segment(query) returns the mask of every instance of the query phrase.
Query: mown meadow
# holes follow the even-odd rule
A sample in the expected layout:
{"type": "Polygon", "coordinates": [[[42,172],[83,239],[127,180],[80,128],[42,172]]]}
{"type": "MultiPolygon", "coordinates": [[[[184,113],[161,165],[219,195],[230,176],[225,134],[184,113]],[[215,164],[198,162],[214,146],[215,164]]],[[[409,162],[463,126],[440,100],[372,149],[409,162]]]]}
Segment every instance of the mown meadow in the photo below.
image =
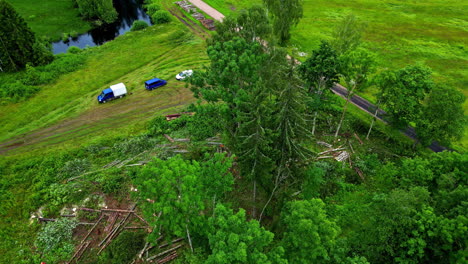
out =
{"type": "MultiPolygon", "coordinates": [[[[184,27],[175,22],[171,24],[155,26],[141,31],[129,33],[101,46],[83,50],[85,61],[76,71],[60,76],[56,81],[39,87],[39,91],[28,100],[15,103],[8,103],[0,106],[2,113],[0,133],[2,142],[15,137],[49,126],[66,119],[70,122],[71,117],[81,125],[85,125],[95,129],[100,125],[104,133],[100,132],[100,136],[111,134],[119,135],[119,130],[114,128],[129,129],[135,122],[141,124],[151,117],[160,109],[165,109],[166,113],[177,110],[171,108],[189,103],[192,99],[190,91],[185,88],[185,84],[175,80],[175,74],[187,68],[197,68],[207,60],[203,48],[204,44],[202,40],[195,37],[184,27]],[[120,100],[114,101],[106,105],[98,105],[96,97],[102,90],[111,85],[120,82],[126,83],[129,96],[120,100]],[[151,92],[145,91],[143,83],[147,80],[156,77],[163,78],[169,81],[168,85],[160,89],[151,92]]],[[[76,134],[64,133],[61,139],[53,139],[60,142],[72,139],[76,140],[76,134]]],[[[91,138],[97,136],[91,131],[81,128],[82,134],[91,138]]],[[[61,130],[56,129],[54,134],[56,138],[61,130]]],[[[28,139],[20,140],[20,144],[27,143],[28,139]]]]}

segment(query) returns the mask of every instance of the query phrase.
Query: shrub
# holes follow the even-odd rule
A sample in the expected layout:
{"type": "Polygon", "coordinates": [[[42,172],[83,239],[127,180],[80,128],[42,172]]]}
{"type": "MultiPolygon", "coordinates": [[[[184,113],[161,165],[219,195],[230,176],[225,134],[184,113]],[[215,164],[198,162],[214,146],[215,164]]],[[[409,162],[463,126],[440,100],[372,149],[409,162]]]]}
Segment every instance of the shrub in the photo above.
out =
{"type": "Polygon", "coordinates": [[[36,245],[37,249],[43,253],[44,258],[52,262],[59,260],[70,257],[73,252],[74,248],[71,243],[72,239],[73,230],[77,225],[76,219],[66,218],[59,218],[56,222],[52,222],[45,225],[39,233],[36,240],[36,245]]]}
{"type": "Polygon", "coordinates": [[[157,11],[161,10],[160,6],[157,4],[154,3],[147,6],[147,14],[150,16],[154,15],[157,11]]]}
{"type": "Polygon", "coordinates": [[[100,182],[101,186],[103,192],[107,194],[111,194],[115,195],[120,193],[124,190],[125,184],[127,180],[125,176],[121,174],[120,170],[116,168],[109,170],[102,174],[98,180],[100,182]]]}
{"type": "Polygon", "coordinates": [[[144,29],[148,27],[148,25],[145,21],[137,20],[136,22],[135,20],[130,30],[131,31],[138,31],[144,29]]]}
{"type": "Polygon", "coordinates": [[[81,52],[82,50],[78,47],[74,46],[70,46],[67,51],[67,53],[73,54],[77,54],[81,52]]]}
{"type": "Polygon", "coordinates": [[[68,42],[69,41],[69,37],[70,37],[68,33],[62,33],[62,41],[64,42],[68,42]]]}
{"type": "Polygon", "coordinates": [[[167,23],[171,21],[170,13],[164,10],[160,10],[156,12],[151,16],[154,24],[160,24],[167,23]]]}
{"type": "Polygon", "coordinates": [[[71,37],[73,38],[77,38],[78,36],[78,32],[76,31],[72,31],[70,34],[71,37]]]}

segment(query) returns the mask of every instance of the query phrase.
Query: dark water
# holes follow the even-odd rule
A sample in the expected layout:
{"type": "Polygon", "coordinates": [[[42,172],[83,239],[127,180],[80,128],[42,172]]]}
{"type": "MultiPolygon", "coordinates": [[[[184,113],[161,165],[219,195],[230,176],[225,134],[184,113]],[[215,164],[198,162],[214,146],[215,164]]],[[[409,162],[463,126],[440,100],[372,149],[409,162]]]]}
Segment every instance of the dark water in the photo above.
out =
{"type": "Polygon", "coordinates": [[[119,15],[117,20],[113,23],[109,24],[93,29],[87,33],[80,35],[76,38],[71,39],[67,42],[60,41],[52,43],[52,49],[54,54],[66,52],[70,46],[76,46],[80,48],[84,48],[87,46],[94,46],[101,45],[108,41],[115,39],[118,36],[124,34],[129,31],[132,25],[135,20],[141,20],[145,21],[151,26],[151,22],[149,16],[144,11],[142,6],[143,2],[142,0],[113,0],[114,6],[119,15]]]}

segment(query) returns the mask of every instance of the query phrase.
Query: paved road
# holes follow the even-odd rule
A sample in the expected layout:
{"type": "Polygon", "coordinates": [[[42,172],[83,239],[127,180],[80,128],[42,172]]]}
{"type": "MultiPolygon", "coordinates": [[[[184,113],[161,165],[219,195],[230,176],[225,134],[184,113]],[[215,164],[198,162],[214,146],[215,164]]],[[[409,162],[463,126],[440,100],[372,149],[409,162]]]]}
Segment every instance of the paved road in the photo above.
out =
{"type": "MultiPolygon", "coordinates": [[[[360,96],[355,95],[352,96],[350,101],[355,105],[361,109],[372,115],[374,115],[376,108],[376,106],[360,96]]],[[[331,89],[334,93],[344,98],[348,95],[348,90],[344,87],[338,84],[337,84],[331,89]]],[[[416,133],[414,128],[410,127],[400,131],[415,141],[417,138],[416,133]]],[[[445,150],[450,150],[445,147],[441,146],[438,142],[433,142],[428,148],[435,152],[441,152],[445,150]]],[[[377,116],[382,122],[388,123],[388,119],[385,118],[386,112],[380,109],[379,110],[377,116]]]]}
{"type": "MultiPolygon", "coordinates": [[[[201,10],[220,22],[225,16],[207,4],[200,0],[189,0],[190,2],[201,10]]],[[[363,98],[359,96],[355,95],[349,100],[356,106],[372,115],[375,113],[376,106],[363,98]]],[[[338,84],[331,89],[334,93],[345,98],[347,97],[348,91],[346,88],[338,84]]],[[[400,131],[407,136],[416,141],[416,134],[414,128],[408,127],[407,129],[400,131]]],[[[429,147],[432,151],[437,152],[441,152],[448,149],[440,145],[436,142],[433,142],[429,147]]],[[[387,114],[384,111],[379,109],[377,116],[379,119],[388,124],[388,121],[383,117],[387,114]]]]}

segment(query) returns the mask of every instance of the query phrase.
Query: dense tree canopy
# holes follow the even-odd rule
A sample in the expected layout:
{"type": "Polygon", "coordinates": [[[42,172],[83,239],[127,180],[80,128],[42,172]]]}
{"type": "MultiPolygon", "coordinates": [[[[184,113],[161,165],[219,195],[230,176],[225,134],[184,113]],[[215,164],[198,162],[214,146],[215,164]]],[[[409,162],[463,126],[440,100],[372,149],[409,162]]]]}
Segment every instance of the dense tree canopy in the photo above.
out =
{"type": "Polygon", "coordinates": [[[0,0],[0,71],[17,71],[24,68],[29,63],[33,65],[45,64],[49,62],[53,59],[52,55],[40,41],[36,39],[35,35],[28,26],[24,20],[14,9],[10,4],[3,0],[0,0]]]}

